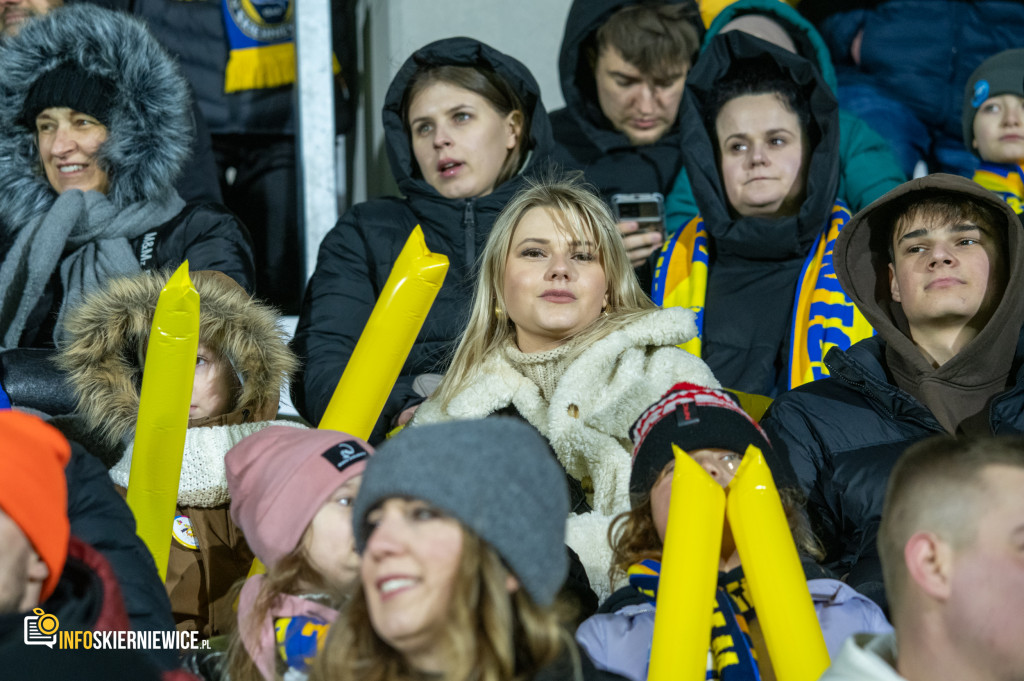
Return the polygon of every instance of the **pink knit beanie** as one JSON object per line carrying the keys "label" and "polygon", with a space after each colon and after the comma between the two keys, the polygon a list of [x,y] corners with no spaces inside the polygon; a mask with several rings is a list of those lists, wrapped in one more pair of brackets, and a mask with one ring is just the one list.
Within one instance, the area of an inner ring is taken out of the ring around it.
{"label": "pink knit beanie", "polygon": [[285,426],[270,426],[244,439],[226,453],[226,470],[231,499],[231,517],[242,530],[250,547],[268,569],[296,548],[304,532],[320,508],[341,484],[362,473],[373,448],[363,440],[339,431],[302,429]]}

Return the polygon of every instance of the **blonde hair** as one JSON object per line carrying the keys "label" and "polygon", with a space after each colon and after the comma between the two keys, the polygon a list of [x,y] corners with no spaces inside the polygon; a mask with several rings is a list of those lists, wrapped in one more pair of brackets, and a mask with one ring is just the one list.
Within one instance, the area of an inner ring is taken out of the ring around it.
{"label": "blonde hair", "polygon": [[[449,604],[442,644],[446,658],[454,665],[443,677],[455,681],[507,681],[532,679],[539,670],[552,663],[565,651],[571,652],[574,648],[554,609],[538,606],[521,587],[510,594],[506,584],[511,573],[494,550],[474,533],[462,527],[463,547],[453,593]],[[402,655],[376,634],[370,618],[361,581],[347,606],[331,630],[324,648],[311,665],[310,681],[396,681],[423,677],[423,673],[412,668]]]}
{"label": "blonde hair", "polygon": [[506,263],[516,228],[527,212],[535,208],[547,208],[560,214],[564,219],[557,226],[568,231],[570,240],[593,243],[606,278],[608,303],[604,313],[576,336],[580,341],[577,353],[618,328],[659,309],[645,294],[640,287],[612,215],[602,200],[582,183],[580,173],[559,180],[532,180],[512,198],[498,217],[485,245],[469,321],[446,374],[433,396],[444,408],[460,392],[485,358],[515,337],[515,326],[503,311],[507,309],[503,288]]}

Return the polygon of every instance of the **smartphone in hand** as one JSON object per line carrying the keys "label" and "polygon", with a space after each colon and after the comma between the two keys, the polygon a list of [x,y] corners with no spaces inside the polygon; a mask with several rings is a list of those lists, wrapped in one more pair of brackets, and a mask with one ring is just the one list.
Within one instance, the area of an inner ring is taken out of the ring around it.
{"label": "smartphone in hand", "polygon": [[647,193],[616,194],[611,197],[611,209],[616,222],[629,221],[634,221],[639,223],[638,233],[657,231],[665,236],[665,221],[664,198],[660,192]]}

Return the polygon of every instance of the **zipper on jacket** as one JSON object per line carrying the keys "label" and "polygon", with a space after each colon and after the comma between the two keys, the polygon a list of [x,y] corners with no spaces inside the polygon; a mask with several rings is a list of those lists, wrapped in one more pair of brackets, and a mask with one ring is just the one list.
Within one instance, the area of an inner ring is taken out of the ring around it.
{"label": "zipper on jacket", "polygon": [[463,219],[463,224],[465,243],[466,263],[469,270],[472,270],[475,263],[476,255],[475,239],[476,225],[476,220],[473,199],[467,199],[465,205]]}
{"label": "zipper on jacket", "polygon": [[[865,372],[861,372],[861,378],[860,382],[855,381],[846,375],[845,371],[832,373],[828,376],[837,378],[849,385],[857,391],[870,397],[891,420],[897,420],[895,411],[886,406],[889,400],[883,400],[880,395],[876,392],[872,383],[877,380]],[[912,414],[904,414],[908,421],[916,422],[920,426],[933,432],[940,433],[945,431],[928,409],[912,396],[904,392],[896,386],[886,383],[884,384],[885,390],[895,390],[897,394],[894,399],[901,399],[898,393],[903,393],[906,398],[920,406],[923,411],[928,414],[930,418],[922,418],[918,415]]]}

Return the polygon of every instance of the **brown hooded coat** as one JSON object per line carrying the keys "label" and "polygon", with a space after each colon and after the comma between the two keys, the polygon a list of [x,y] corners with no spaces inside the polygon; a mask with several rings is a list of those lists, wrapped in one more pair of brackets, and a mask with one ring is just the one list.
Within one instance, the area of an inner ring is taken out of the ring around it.
{"label": "brown hooded coat", "polygon": [[[248,574],[254,556],[229,515],[227,485],[223,470],[223,455],[235,442],[271,423],[277,412],[281,386],[294,370],[297,362],[287,345],[275,310],[252,300],[232,279],[218,272],[195,272],[190,275],[200,297],[200,341],[227,359],[241,386],[230,413],[189,421],[176,515],[189,519],[195,548],[187,547],[188,531],[173,531],[166,583],[178,629],[197,630],[206,636],[224,633],[234,625],[230,589],[234,582]],[[117,484],[126,486],[142,381],[142,358],[159,295],[170,274],[166,272],[113,280],[89,297],[70,314],[67,325],[70,341],[60,349],[59,360],[78,398],[78,413],[107,446],[125,454],[110,472]]]}

